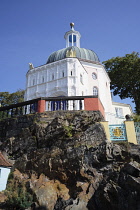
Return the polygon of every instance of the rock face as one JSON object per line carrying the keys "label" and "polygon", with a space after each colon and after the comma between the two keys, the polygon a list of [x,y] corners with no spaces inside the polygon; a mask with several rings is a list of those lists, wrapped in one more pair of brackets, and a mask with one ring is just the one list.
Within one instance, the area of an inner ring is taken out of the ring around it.
{"label": "rock face", "polygon": [[[124,210],[124,208],[128,210],[139,210],[140,208],[140,147],[135,145],[130,145],[126,143],[114,144],[107,140],[102,126],[99,122],[103,120],[99,112],[83,112],[60,112],[46,113],[34,115],[29,115],[13,119],[6,120],[0,122],[0,150],[7,153],[10,159],[14,160],[14,164],[12,173],[8,181],[6,194],[8,197],[11,190],[16,197],[16,191],[19,198],[22,197],[18,189],[21,189],[25,196],[33,199],[27,199],[30,204],[28,209],[69,210]],[[2,210],[11,202],[5,199],[5,203],[1,200]],[[25,209],[25,207],[18,208],[15,203],[15,209]]]}

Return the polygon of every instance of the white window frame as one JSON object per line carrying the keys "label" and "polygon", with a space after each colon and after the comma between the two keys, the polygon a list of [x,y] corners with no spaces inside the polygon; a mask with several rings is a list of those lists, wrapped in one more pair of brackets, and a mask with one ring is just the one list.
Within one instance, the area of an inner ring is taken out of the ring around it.
{"label": "white window frame", "polygon": [[123,108],[119,107],[115,107],[116,118],[117,117],[119,118],[122,117],[120,118],[124,117],[123,114]]}
{"label": "white window frame", "polygon": [[93,88],[93,96],[98,96],[98,89],[95,85]]}

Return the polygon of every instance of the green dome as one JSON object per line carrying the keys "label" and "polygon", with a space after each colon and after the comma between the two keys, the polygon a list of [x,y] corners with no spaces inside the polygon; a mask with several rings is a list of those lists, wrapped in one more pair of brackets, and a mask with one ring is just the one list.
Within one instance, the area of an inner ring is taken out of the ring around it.
{"label": "green dome", "polygon": [[47,61],[47,64],[60,60],[66,58],[70,57],[74,57],[82,59],[89,61],[99,62],[99,59],[97,55],[94,51],[83,48],[79,48],[75,46],[70,46],[72,47],[68,47],[57,51],[52,53],[49,57]]}

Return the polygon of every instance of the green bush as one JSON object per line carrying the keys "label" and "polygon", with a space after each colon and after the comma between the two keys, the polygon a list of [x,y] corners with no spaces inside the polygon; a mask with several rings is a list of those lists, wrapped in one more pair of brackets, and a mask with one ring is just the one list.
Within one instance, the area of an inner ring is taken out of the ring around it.
{"label": "green bush", "polygon": [[7,209],[23,210],[31,206],[33,200],[33,196],[28,192],[27,191],[25,184],[26,183],[19,184],[12,181],[14,180],[11,180],[9,184],[8,182],[8,186],[6,190],[6,197],[7,195],[6,206],[9,208]]}

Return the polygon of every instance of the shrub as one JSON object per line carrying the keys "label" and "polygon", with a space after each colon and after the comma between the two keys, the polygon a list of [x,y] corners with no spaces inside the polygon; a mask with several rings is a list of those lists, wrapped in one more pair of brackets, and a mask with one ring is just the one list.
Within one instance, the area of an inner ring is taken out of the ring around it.
{"label": "shrub", "polygon": [[7,209],[23,210],[31,206],[33,200],[33,196],[28,192],[27,191],[27,187],[26,189],[25,183],[20,183],[20,184],[13,181],[15,180],[11,180],[9,184],[8,182],[8,186],[6,190],[6,197],[7,195],[6,206],[9,208]]}

